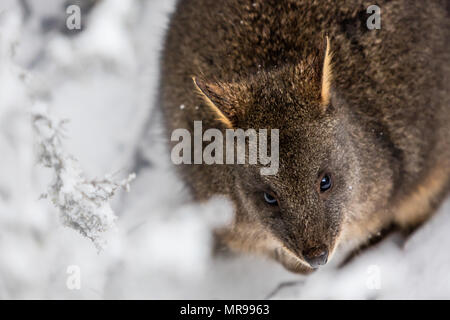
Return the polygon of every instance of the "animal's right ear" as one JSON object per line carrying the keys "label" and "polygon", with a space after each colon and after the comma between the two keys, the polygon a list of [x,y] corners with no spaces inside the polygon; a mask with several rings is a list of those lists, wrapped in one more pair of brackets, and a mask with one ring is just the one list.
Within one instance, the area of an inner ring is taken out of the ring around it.
{"label": "animal's right ear", "polygon": [[331,95],[331,86],[333,78],[332,61],[332,57],[333,55],[331,50],[329,37],[327,35],[326,39],[326,43],[325,52],[323,60],[322,70],[321,89],[321,103],[322,111],[325,111],[330,103]]}
{"label": "animal's right ear", "polygon": [[233,102],[232,94],[232,90],[231,86],[223,84],[215,83],[207,83],[197,77],[193,77],[192,79],[196,90],[199,95],[204,101],[211,110],[216,117],[216,119],[222,123],[228,128],[233,128],[236,123],[237,119],[237,111],[236,107]]}

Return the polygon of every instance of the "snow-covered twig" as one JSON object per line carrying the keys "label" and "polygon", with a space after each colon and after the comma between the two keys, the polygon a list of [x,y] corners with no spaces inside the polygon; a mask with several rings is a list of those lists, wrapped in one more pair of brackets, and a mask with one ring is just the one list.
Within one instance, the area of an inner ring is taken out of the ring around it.
{"label": "snow-covered twig", "polygon": [[38,158],[40,163],[54,171],[53,180],[47,192],[43,197],[48,197],[59,210],[61,222],[66,226],[73,228],[91,240],[99,251],[107,244],[102,236],[104,232],[115,227],[116,216],[111,208],[109,201],[120,187],[128,191],[130,182],[135,178],[135,174],[130,174],[127,178],[116,182],[111,175],[107,175],[102,179],[87,180],[77,160],[63,149],[61,140],[64,136],[64,120],[60,120],[53,117],[42,106],[33,111],[32,120],[38,143]]}

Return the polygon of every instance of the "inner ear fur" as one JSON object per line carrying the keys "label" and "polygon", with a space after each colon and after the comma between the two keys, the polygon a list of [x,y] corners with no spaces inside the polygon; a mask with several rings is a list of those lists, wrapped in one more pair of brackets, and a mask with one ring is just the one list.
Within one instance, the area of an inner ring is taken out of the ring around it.
{"label": "inner ear fur", "polygon": [[192,79],[197,93],[216,116],[216,120],[221,122],[228,128],[233,128],[236,124],[238,113],[238,106],[233,102],[231,90],[232,91],[231,86],[226,84],[212,83],[205,82],[205,81],[194,76]]}
{"label": "inner ear fur", "polygon": [[331,50],[329,37],[327,35],[326,40],[326,44],[322,67],[321,84],[321,105],[322,111],[326,111],[326,110],[330,103],[331,97],[331,87],[333,78],[332,61],[332,57],[333,55]]}

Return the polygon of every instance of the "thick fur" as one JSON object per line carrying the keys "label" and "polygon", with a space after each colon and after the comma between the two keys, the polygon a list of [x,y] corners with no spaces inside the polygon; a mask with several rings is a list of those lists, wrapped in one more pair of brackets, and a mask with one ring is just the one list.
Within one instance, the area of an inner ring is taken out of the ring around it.
{"label": "thick fur", "polygon": [[[381,30],[369,30],[366,26],[368,1],[248,0],[180,0],[172,18],[165,43],[161,72],[161,102],[169,135],[175,128],[186,128],[193,131],[193,120],[203,120],[203,128],[276,128],[280,130],[280,170],[276,176],[260,176],[258,166],[218,165],[181,165],[180,172],[198,200],[205,200],[215,194],[224,194],[234,201],[236,211],[233,226],[217,232],[218,237],[232,250],[262,253],[278,260],[291,271],[307,273],[312,270],[302,257],[303,250],[325,245],[331,254],[342,244],[360,245],[388,225],[395,224],[403,228],[414,227],[427,219],[449,191],[450,161],[450,34],[448,1],[377,1],[381,11]],[[318,192],[318,179],[323,172],[331,173],[334,188],[325,194]],[[264,191],[275,193],[279,201],[279,207],[272,207],[263,202]],[[332,63],[326,64],[327,49]]]}

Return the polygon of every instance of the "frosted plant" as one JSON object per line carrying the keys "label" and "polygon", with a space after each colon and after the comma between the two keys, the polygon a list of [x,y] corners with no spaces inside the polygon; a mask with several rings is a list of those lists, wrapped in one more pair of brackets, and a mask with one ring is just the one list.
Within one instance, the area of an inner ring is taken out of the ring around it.
{"label": "frosted plant", "polygon": [[32,121],[38,144],[38,159],[40,163],[54,171],[53,180],[47,192],[43,197],[49,198],[59,210],[61,222],[65,225],[76,230],[91,240],[100,252],[107,244],[103,237],[105,231],[115,228],[115,222],[117,218],[110,206],[109,201],[113,196],[118,188],[122,188],[129,192],[129,183],[135,178],[135,174],[130,174],[127,178],[120,181],[114,181],[112,175],[107,175],[102,179],[87,180],[77,160],[71,155],[65,152],[62,146],[62,139],[64,135],[64,120],[57,119],[48,114],[44,108],[36,108],[32,115]]}

